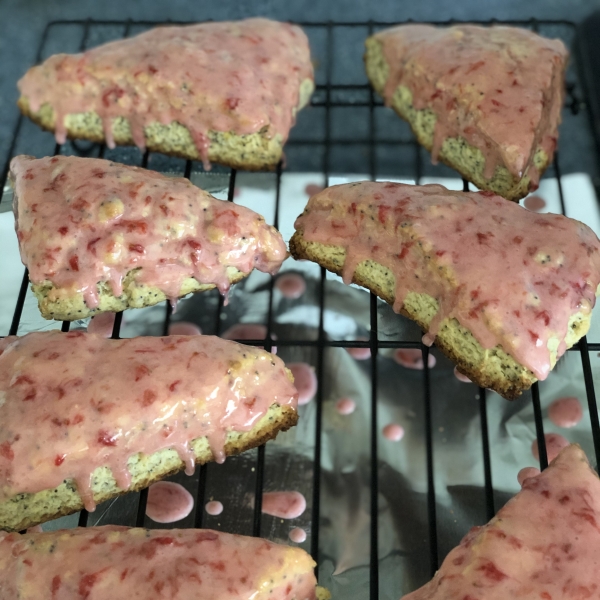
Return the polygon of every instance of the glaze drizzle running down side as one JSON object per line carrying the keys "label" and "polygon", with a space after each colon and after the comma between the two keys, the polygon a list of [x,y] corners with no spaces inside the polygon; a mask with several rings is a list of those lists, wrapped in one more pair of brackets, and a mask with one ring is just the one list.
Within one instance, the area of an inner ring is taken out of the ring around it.
{"label": "glaze drizzle running down side", "polygon": [[16,534],[0,535],[0,597],[8,599],[36,600],[45,599],[67,600],[98,599],[129,600],[135,598],[168,598],[172,600],[189,600],[194,597],[214,600],[316,600],[316,581],[313,570],[315,564],[307,553],[300,549],[277,544],[261,539],[202,529],[147,530],[113,526],[104,526],[22,535]]}
{"label": "glaze drizzle running down side", "polygon": [[128,272],[136,270],[136,282],[158,288],[174,301],[180,294],[182,282],[191,276],[203,284],[214,284],[224,295],[230,287],[229,269],[234,268],[246,275],[254,268],[275,274],[288,254],[282,236],[258,214],[245,207],[218,200],[183,178],[170,178],[154,172],[99,159],[59,156],[36,159],[19,155],[11,161],[11,174],[15,191],[16,227],[22,261],[28,268],[31,281],[36,285],[50,280],[58,289],[49,293],[69,296],[82,293],[88,308],[98,307],[98,282],[108,282],[117,298],[123,293],[123,279]]}
{"label": "glaze drizzle running down side", "polygon": [[145,127],[155,123],[166,125],[177,122],[188,129],[205,165],[208,159],[209,131],[230,132],[240,135],[265,131],[270,138],[278,136],[285,141],[294,122],[301,83],[314,78],[307,36],[299,27],[260,18],[234,22],[203,23],[187,26],[157,27],[134,37],[108,43],[81,54],[56,54],[29,70],[17,85],[35,113],[48,103],[55,113],[55,133],[58,144],[66,141],[65,116],[95,111],[102,119],[107,145],[113,149],[112,121],[121,116],[130,120],[133,141],[143,151],[145,147]]}
{"label": "glaze drizzle running down side", "polygon": [[436,114],[432,159],[435,163],[444,139],[460,136],[483,153],[485,160],[484,176],[488,179],[492,177],[497,166],[504,166],[516,177],[522,177],[526,170],[536,188],[540,176],[533,163],[533,156],[540,146],[551,159],[556,145],[563,98],[564,74],[568,53],[562,41],[546,39],[526,29],[499,26],[483,27],[468,25],[441,27],[417,24],[401,26],[379,32],[375,37],[381,44],[389,72],[384,93],[386,103],[390,106],[396,89],[401,85],[411,90],[413,107],[418,110],[429,108]]}
{"label": "glaze drizzle running down side", "polygon": [[388,268],[395,277],[395,310],[400,311],[408,292],[428,294],[438,302],[439,308],[423,341],[431,345],[444,319],[453,318],[470,331],[482,347],[489,349],[499,345],[519,363],[533,372],[538,379],[545,379],[554,363],[566,350],[566,339],[571,317],[590,314],[600,280],[600,242],[592,230],[581,222],[556,214],[535,214],[490,192],[474,193],[454,192],[437,185],[416,186],[381,182],[360,182],[330,187],[311,198],[304,212],[296,221],[295,226],[307,241],[344,248],[346,255],[343,270],[344,282],[350,283],[358,265],[369,259]]}
{"label": "glaze drizzle running down side", "polygon": [[149,455],[166,448],[174,449],[186,465],[186,472],[193,475],[196,459],[189,442],[206,436],[216,461],[225,460],[224,447],[228,431],[249,432],[274,404],[297,408],[297,393],[280,359],[262,350],[209,336],[142,337],[114,340],[78,331],[66,333],[52,331],[5,338],[0,350],[0,502],[20,493],[32,493],[55,488],[64,480],[73,480],[88,510],[94,509],[90,477],[97,467],[109,466],[120,489],[128,489],[131,479],[127,459],[138,453]]}

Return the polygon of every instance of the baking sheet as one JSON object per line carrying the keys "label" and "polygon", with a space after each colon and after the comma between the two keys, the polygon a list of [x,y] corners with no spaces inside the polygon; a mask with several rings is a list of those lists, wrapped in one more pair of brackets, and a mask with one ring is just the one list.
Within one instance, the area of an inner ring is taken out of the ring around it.
{"label": "baking sheet", "polygon": [[[320,556],[319,578],[337,599],[367,598],[369,587],[371,360],[355,361],[344,348],[326,348],[324,358],[321,477]],[[378,437],[380,599],[394,600],[430,579],[423,372],[404,368],[392,360],[393,350],[380,350],[377,360],[378,382],[377,430],[389,423],[400,423],[406,431],[404,439],[396,443]],[[430,371],[439,559],[443,558],[471,526],[486,522],[486,512],[478,387],[457,381],[452,364],[435,349],[436,366]],[[266,445],[264,491],[297,490],[306,495],[307,512],[291,522],[263,515],[261,535],[286,544],[291,527],[303,527],[309,535],[301,547],[310,550],[314,445],[317,404],[315,400],[300,408],[300,425]],[[487,402],[495,506],[496,510],[519,489],[516,474],[523,467],[536,465],[530,446],[536,438],[530,393],[511,403],[488,391]],[[579,352],[569,352],[540,386],[545,432],[556,432],[581,445],[591,459],[594,453]],[[202,526],[250,535],[252,531],[257,450],[208,467],[204,502],[214,498],[224,503],[225,511],[215,518],[203,513]],[[312,263],[289,258],[281,271],[302,274],[307,284],[305,295],[296,300],[287,299],[274,289],[272,330],[279,340],[317,340],[319,316],[320,269]],[[324,328],[329,340],[350,340],[369,336],[369,294],[356,286],[345,286],[336,275],[326,274]],[[229,304],[222,309],[218,324],[221,333],[235,323],[266,323],[269,303],[269,276],[255,273],[232,289]],[[0,215],[0,334],[7,334],[23,273],[10,211]],[[278,225],[287,242],[292,235],[294,220],[308,200],[307,191],[324,184],[322,175],[314,173],[282,174]],[[235,201],[261,213],[272,223],[275,213],[277,175],[237,173]],[[600,234],[600,217],[590,177],[578,173],[562,177],[567,214],[584,221]],[[182,299],[171,321],[192,321],[208,335],[217,331],[218,294],[211,292]],[[165,304],[145,309],[125,311],[121,336],[161,335],[166,308]],[[88,523],[135,525],[138,494],[130,494],[99,506]],[[419,328],[378,301],[378,327],[380,340],[420,340]],[[547,406],[561,396],[578,396],[584,408],[584,418],[576,428],[562,431],[547,420]],[[56,328],[61,324],[41,319],[34,296],[28,291],[18,334]],[[287,362],[305,361],[316,367],[317,347],[279,345],[278,354]],[[229,175],[193,174],[192,181],[225,199]],[[546,201],[548,211],[561,212],[557,180],[548,177],[536,193]],[[340,397],[351,397],[358,405],[353,415],[341,416],[334,407]],[[192,478],[181,474],[172,479],[185,485],[196,496],[199,471]],[[77,525],[77,514],[44,525],[45,530]],[[330,184],[367,178],[365,174],[331,176]],[[600,341],[600,320],[596,314],[588,340]],[[448,187],[462,190],[461,179],[436,179]],[[194,526],[198,505],[193,513],[175,526]],[[598,355],[591,353],[594,382],[598,383]],[[86,327],[87,320],[74,322],[72,327]],[[161,527],[148,519],[146,526]]]}

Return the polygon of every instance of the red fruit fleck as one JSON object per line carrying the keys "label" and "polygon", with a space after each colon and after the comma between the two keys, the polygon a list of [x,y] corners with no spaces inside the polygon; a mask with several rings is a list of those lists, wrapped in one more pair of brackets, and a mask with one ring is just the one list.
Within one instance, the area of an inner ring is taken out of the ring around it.
{"label": "red fruit fleck", "polygon": [[559,498],[559,503],[561,504],[565,504],[569,502],[570,501],[570,497],[568,495],[562,496],[564,497]]}
{"label": "red fruit fleck", "polygon": [[547,592],[541,592],[539,597],[545,600],[552,600],[552,596]]}
{"label": "red fruit fleck", "polygon": [[356,214],[357,205],[356,202],[352,202],[350,207],[350,211],[348,211],[352,214]]}
{"label": "red fruit fleck", "polygon": [[154,74],[158,72],[158,69],[152,65],[149,65],[148,67],[148,71],[152,74]]}
{"label": "red fruit fleck", "polygon": [[121,572],[120,578],[121,582],[122,580],[123,582],[126,577],[129,569],[127,568]]}
{"label": "red fruit fleck", "polygon": [[465,555],[461,555],[453,560],[453,565],[458,566],[462,565],[463,564],[465,559]]}
{"label": "red fruit fleck", "polygon": [[380,205],[378,209],[378,218],[381,223],[385,223],[387,216],[392,208],[388,207],[390,206]]}
{"label": "red fruit fleck", "polygon": [[181,383],[181,380],[176,380],[169,385],[169,390],[172,392],[174,392],[178,384]]}
{"label": "red fruit fleck", "polygon": [[129,247],[129,251],[141,254],[145,254],[145,249],[143,245],[139,244],[130,244]]}
{"label": "red fruit fleck", "polygon": [[85,575],[81,578],[78,591],[80,596],[84,599],[87,599],[89,596],[93,587],[98,579],[98,573],[92,574]]}
{"label": "red fruit fleck", "polygon": [[55,462],[54,460],[56,466],[60,466],[64,461],[66,456],[66,454],[59,454],[61,455],[56,455],[55,460]]}
{"label": "red fruit fleck", "polygon": [[68,233],[68,227],[64,226],[62,227],[60,227],[59,230],[58,230],[61,235],[64,236]]}
{"label": "red fruit fleck", "polygon": [[217,562],[211,562],[210,565],[212,568],[218,571],[223,572],[225,569],[225,564],[223,561],[219,561]]}
{"label": "red fruit fleck", "polygon": [[117,435],[112,436],[105,430],[99,430],[97,440],[100,445],[113,447],[117,445]]}
{"label": "red fruit fleck", "polygon": [[87,247],[88,251],[95,256],[96,256],[96,250],[95,245],[101,238],[99,237],[87,243]]}
{"label": "red fruit fleck", "polygon": [[485,61],[480,60],[474,63],[467,69],[466,74],[468,74],[480,68],[485,65]]}
{"label": "red fruit fleck", "polygon": [[77,414],[73,419],[73,423],[74,425],[82,423],[84,420],[84,416],[80,414]]}
{"label": "red fruit fleck", "polygon": [[412,242],[405,242],[402,244],[402,248],[401,253],[397,255],[399,259],[403,259],[408,253],[411,246],[415,243],[411,241]]}
{"label": "red fruit fleck", "polygon": [[493,105],[499,107],[497,106],[501,106],[501,103],[494,99],[491,100],[491,101]]}
{"label": "red fruit fleck", "polygon": [[523,113],[525,111],[525,107],[523,106],[522,106],[518,109],[519,111],[519,113]]}
{"label": "red fruit fleck", "polygon": [[19,375],[15,380],[13,384],[14,385],[19,385],[24,383],[27,384],[33,384],[34,382],[29,376],[25,375]]}
{"label": "red fruit fleck", "polygon": [[493,233],[490,232],[484,233],[479,232],[475,235],[477,235],[478,243],[482,244],[486,243],[489,239],[489,238],[494,237]]}
{"label": "red fruit fleck", "polygon": [[23,399],[25,401],[30,401],[36,398],[36,391],[32,389],[27,394]]}
{"label": "red fruit fleck", "polygon": [[106,173],[106,172],[99,169],[96,169],[92,171],[92,175],[93,177],[101,179],[105,177]]}
{"label": "red fruit fleck", "polygon": [[517,86],[518,84],[518,83],[517,79],[513,79],[512,86]]}
{"label": "red fruit fleck", "polygon": [[241,99],[237,98],[229,98],[225,101],[227,106],[230,110],[234,110],[238,105]]}
{"label": "red fruit fleck", "polygon": [[104,106],[108,108],[111,103],[116,103],[124,94],[124,90],[118,87],[117,87],[106,90],[102,95],[102,102]]}
{"label": "red fruit fleck", "polygon": [[478,289],[476,290],[472,290],[470,294],[471,299],[474,300],[478,298],[480,294],[480,290]]}
{"label": "red fruit fleck", "polygon": [[440,89],[438,89],[432,94],[431,99],[432,100],[439,98],[442,96],[442,90]]}
{"label": "red fruit fleck", "polygon": [[79,198],[78,200],[73,203],[73,209],[78,210],[76,211],[81,211],[89,207],[89,202],[82,198]]}
{"label": "red fruit fleck", "polygon": [[148,389],[144,391],[143,396],[142,406],[146,407],[151,405],[153,404],[157,397],[156,393],[151,390],[148,390]]}
{"label": "red fruit fleck", "polygon": [[513,313],[517,318],[520,318],[520,311],[518,310],[514,310]]}
{"label": "red fruit fleck", "polygon": [[523,240],[523,237],[521,236],[516,236],[513,238],[513,242],[517,244],[521,244]]}
{"label": "red fruit fleck", "polygon": [[546,326],[548,326],[550,321],[550,317],[549,313],[545,310],[541,311],[540,311],[535,314],[536,319],[540,319],[543,321]]}
{"label": "red fruit fleck", "polygon": [[533,343],[535,344],[538,342],[539,338],[539,336],[534,332],[530,330],[528,330],[528,332]]}
{"label": "red fruit fleck", "polygon": [[499,582],[507,578],[507,575],[505,574],[496,567],[492,561],[486,561],[483,565],[477,568],[477,571],[481,571],[487,578],[495,582]]}
{"label": "red fruit fleck", "polygon": [[140,380],[143,377],[150,374],[150,371],[147,366],[143,365],[137,365],[135,369],[135,380],[136,382]]}
{"label": "red fruit fleck", "polygon": [[61,586],[61,578],[59,575],[55,575],[52,580],[51,587],[52,598],[54,599]]}
{"label": "red fruit fleck", "polygon": [[146,196],[145,201],[144,200],[145,205],[149,205],[151,202],[151,196],[147,195],[149,196]]}
{"label": "red fruit fleck", "polygon": [[30,180],[34,179],[34,176],[30,169],[24,176],[24,179]]}
{"label": "red fruit fleck", "polygon": [[163,213],[165,215],[163,216],[168,216],[169,212],[169,210],[168,208],[165,204],[161,204],[159,207]]}
{"label": "red fruit fleck", "polygon": [[13,460],[14,458],[14,452],[12,449],[10,442],[7,441],[0,444],[0,456],[1,456],[9,460]]}
{"label": "red fruit fleck", "polygon": [[131,233],[136,232],[142,234],[146,234],[148,227],[146,221],[121,221],[120,224],[126,228],[127,232]]}
{"label": "red fruit fleck", "polygon": [[436,256],[440,257],[446,254],[446,251],[442,250],[437,250],[435,254],[436,254]]}
{"label": "red fruit fleck", "polygon": [[495,196],[495,193],[489,190],[478,191],[479,194],[485,197],[491,197]]}
{"label": "red fruit fleck", "polygon": [[78,256],[72,256],[69,260],[69,264],[72,270],[75,271],[79,271],[79,265]]}

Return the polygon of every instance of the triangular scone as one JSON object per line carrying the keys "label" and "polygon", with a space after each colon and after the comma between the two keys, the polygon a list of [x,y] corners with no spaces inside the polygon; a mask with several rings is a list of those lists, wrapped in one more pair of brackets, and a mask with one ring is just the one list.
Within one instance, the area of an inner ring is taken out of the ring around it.
{"label": "triangular scone", "polygon": [[545,379],[559,357],[588,331],[600,278],[600,242],[589,226],[556,213],[539,215],[489,192],[455,192],[438,185],[415,186],[395,183],[365,181],[328,187],[311,198],[303,214],[295,222],[296,231],[289,244],[294,258],[313,260],[329,270],[342,275],[345,281],[365,286],[392,305],[395,310],[416,321],[425,332],[424,343],[435,344],[458,365],[460,371],[483,387],[490,388],[509,399],[517,396],[537,379]]}
{"label": "triangular scone", "polygon": [[439,158],[481,189],[490,190],[508,199],[518,200],[537,187],[540,175],[551,161],[556,145],[563,98],[564,72],[568,54],[562,42],[544,38],[528,30],[510,27],[482,27],[470,25],[443,27],[416,24],[399,26],[382,31],[367,39],[365,61],[367,73],[375,89],[396,112],[410,124],[419,142],[431,151],[434,162]]}
{"label": "triangular scone", "polygon": [[15,192],[14,206],[20,251],[44,318],[71,321],[99,313],[153,305],[167,298],[174,300],[193,292],[217,288],[223,293],[255,269],[275,273],[288,255],[282,236],[258,214],[247,208],[214,198],[184,178],[171,178],[152,171],[99,159],[59,156],[38,159],[18,155],[11,162],[10,176]]}
{"label": "triangular scone", "polygon": [[22,112],[46,130],[53,131],[60,144],[68,138],[106,142],[108,146],[129,145],[191,159],[202,159],[207,167],[211,161],[242,169],[274,168],[279,161],[297,111],[306,105],[314,88],[313,71],[307,37],[299,27],[262,18],[254,18],[241,21],[204,23],[185,26],[157,27],[139,35],[108,43],[80,54],[56,54],[29,70],[18,83],[21,94],[18,104]]}
{"label": "triangular scone", "polygon": [[129,491],[136,491],[185,468],[188,474],[194,473],[194,465],[236,454],[262,444],[297,423],[297,394],[291,375],[280,358],[260,349],[209,336],[140,337],[116,340],[89,333],[52,331],[0,339],[0,529],[17,530],[86,508],[92,511],[97,504]]}
{"label": "triangular scone", "polygon": [[524,600],[574,600],[595,599],[600,597],[600,482],[597,475],[591,468],[584,453],[578,445],[571,445],[563,450],[544,473],[524,481],[522,490],[501,509],[487,525],[473,528],[455,549],[450,552],[433,579],[423,587],[403,597],[403,600],[505,600],[518,598]]}
{"label": "triangular scone", "polygon": [[326,590],[318,587],[314,573],[315,563],[304,550],[275,543],[262,539],[203,529],[151,530],[113,526],[104,526],[39,533],[17,534],[0,534],[0,597],[6,600],[66,600],[99,599],[124,600],[160,598],[179,600],[326,600],[331,596]]}

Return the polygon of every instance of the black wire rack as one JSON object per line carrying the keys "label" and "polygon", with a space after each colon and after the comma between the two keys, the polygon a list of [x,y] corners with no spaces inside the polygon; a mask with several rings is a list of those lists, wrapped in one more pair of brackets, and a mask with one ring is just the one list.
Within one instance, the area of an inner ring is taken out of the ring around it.
{"label": "black wire rack", "polygon": [[[319,39],[316,89],[309,108],[302,113],[287,147],[288,169],[297,171],[307,151],[327,185],[335,167],[332,156],[335,149],[361,147],[360,160],[370,179],[381,175],[380,150],[403,148],[410,159],[398,165],[404,175],[418,182],[422,179],[425,167],[423,153],[413,138],[382,136],[376,132],[376,111],[384,109],[363,76],[345,83],[337,77],[336,57],[360,56],[363,47],[341,48],[338,39],[340,31],[351,32],[351,37],[364,39],[367,35],[392,24],[374,21],[355,23],[301,23],[311,40]],[[370,565],[369,596],[371,600],[380,598],[378,502],[379,489],[378,466],[378,351],[387,348],[415,348],[421,350],[424,365],[423,376],[424,435],[426,452],[428,537],[431,576],[437,570],[439,563],[432,415],[432,397],[428,357],[430,349],[419,342],[408,340],[382,340],[378,334],[378,298],[370,294],[370,335],[368,341],[343,341],[328,339],[324,325],[326,272],[320,268],[318,333],[315,340],[295,339],[277,340],[277,346],[310,346],[316,350],[316,376],[321,383],[325,375],[326,349],[330,347],[369,348],[371,353],[370,370],[371,383],[370,460]],[[118,28],[123,38],[160,23],[137,21],[87,21],[57,21],[49,23],[43,34],[37,55],[37,63],[51,52],[61,51],[60,43],[48,45],[49,40],[66,29],[77,39],[80,51],[95,43],[96,33],[103,28]],[[310,551],[318,565],[320,556],[320,538],[319,533],[322,474],[321,459],[323,385],[319,384],[315,397],[316,409],[312,488],[312,502]],[[600,350],[600,343],[588,342],[584,336],[570,351],[580,354],[590,416],[596,464],[600,464],[600,426],[589,352]],[[489,520],[497,508],[494,495],[486,390],[478,389],[486,514]],[[366,133],[359,137],[337,136],[332,125],[332,110],[342,107],[364,109]],[[575,25],[567,21],[528,20],[502,23],[528,28],[538,32],[572,41],[575,34]],[[265,449],[262,445],[256,455],[252,534],[261,534],[261,505],[264,480]],[[576,70],[567,78],[567,92],[564,110],[580,119],[586,119],[585,99],[578,83]],[[538,385],[534,383],[530,395],[534,413],[541,468],[547,468],[548,462]],[[6,184],[10,158],[18,151],[39,155],[39,148],[27,147],[22,139],[25,120],[21,116],[15,126],[7,160],[1,175],[2,186]],[[25,269],[8,335],[17,335],[28,287],[28,274]],[[270,279],[266,339],[239,341],[272,349],[274,279]],[[196,507],[203,507],[207,492],[207,465],[199,468]],[[280,186],[283,166],[279,164],[276,171],[276,199],[272,224],[279,228],[280,214]],[[549,174],[557,179],[563,215],[565,204],[558,153]],[[103,157],[106,149],[103,145],[80,146],[73,142],[72,147],[82,154]],[[144,526],[147,491],[139,494],[135,523]],[[228,200],[233,203],[236,186],[236,170],[229,170]],[[172,313],[171,306],[167,301],[162,334],[167,335]],[[215,332],[220,333],[223,302],[220,298],[216,315]],[[112,338],[119,338],[122,313],[116,315]],[[195,527],[203,527],[203,511],[198,509],[195,514]],[[78,525],[87,526],[89,513],[81,511]],[[193,162],[186,161],[183,176],[191,177]],[[146,152],[141,158],[141,166],[147,168],[151,155]],[[62,331],[69,331],[70,322],[62,322]],[[364,71],[360,63],[353,66],[354,72]],[[56,143],[53,153],[58,154],[64,149]],[[320,137],[309,134],[316,129],[321,132]],[[464,181],[464,189],[469,190],[468,182]],[[456,22],[439,23],[450,26]]]}

